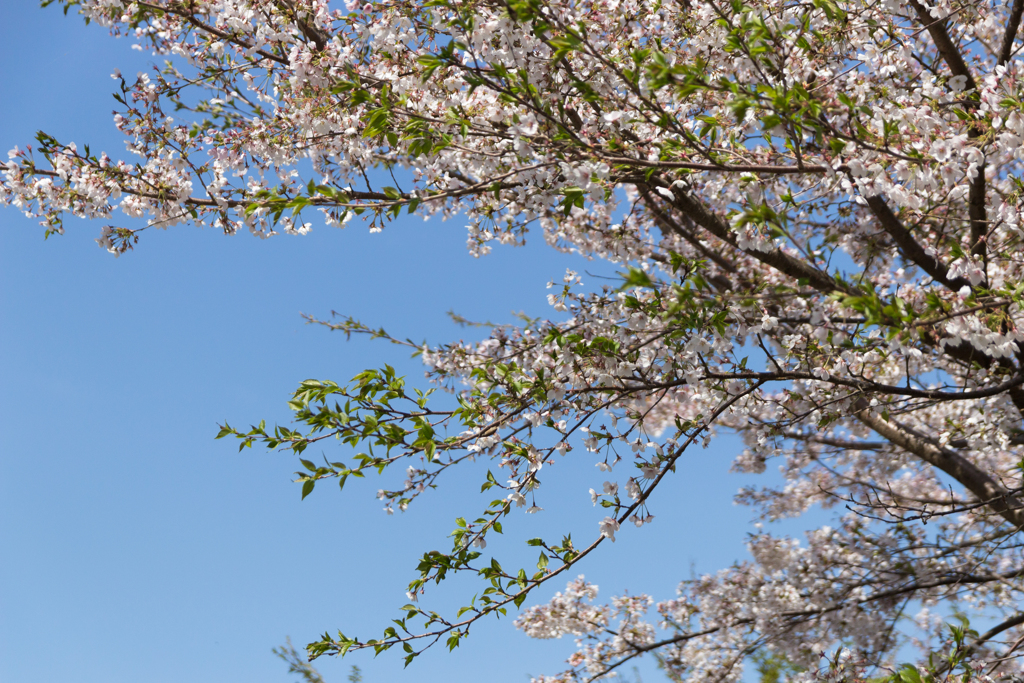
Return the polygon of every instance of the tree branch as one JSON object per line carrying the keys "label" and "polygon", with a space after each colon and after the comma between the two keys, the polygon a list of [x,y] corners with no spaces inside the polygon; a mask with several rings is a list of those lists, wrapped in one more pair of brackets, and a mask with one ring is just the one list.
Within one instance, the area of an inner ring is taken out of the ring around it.
{"label": "tree branch", "polygon": [[[977,84],[960,51],[953,42],[948,32],[945,20],[933,18],[925,7],[917,0],[909,1],[917,14],[920,21],[928,31],[936,48],[954,76],[961,76],[966,79],[965,90],[977,90]],[[970,245],[971,253],[984,259],[987,254],[985,239],[988,229],[986,206],[986,187],[985,172],[986,166],[983,161],[976,169],[977,174],[969,185],[968,211],[971,225],[971,238]],[[983,132],[972,126],[969,133],[972,139],[980,136]],[[1020,16],[1019,11],[1016,19],[1019,24]],[[1016,0],[1018,5],[1022,0]]]}
{"label": "tree branch", "polygon": [[867,400],[862,398],[855,402],[853,415],[864,424],[894,444],[951,476],[980,500],[991,500],[989,507],[1018,529],[1024,527],[1024,509],[1019,501],[987,474],[955,451],[940,447],[912,433],[894,420],[887,421],[871,410]]}
{"label": "tree branch", "polygon": [[1010,13],[1000,49],[997,64],[1003,65],[1008,63],[1013,53],[1013,46],[1024,12],[1024,0],[1015,0]]}
{"label": "tree branch", "polygon": [[905,257],[923,270],[936,281],[955,291],[969,285],[968,281],[962,278],[949,279],[948,274],[948,269],[935,258],[929,255],[925,251],[890,208],[880,194],[866,198],[867,204],[887,234],[891,236]]}
{"label": "tree branch", "polygon": [[910,4],[917,14],[920,22],[927,30],[936,48],[954,76],[962,76],[966,78],[966,90],[973,90],[978,87],[959,50],[953,42],[948,33],[945,20],[933,18],[927,9],[917,0],[910,0]]}
{"label": "tree branch", "polygon": [[724,220],[687,192],[672,191],[673,197],[670,203],[689,217],[695,223],[713,235],[736,249],[797,280],[806,280],[816,289],[824,293],[839,292],[853,295],[856,291],[838,282],[826,273],[776,248],[766,252],[740,248],[729,226]]}

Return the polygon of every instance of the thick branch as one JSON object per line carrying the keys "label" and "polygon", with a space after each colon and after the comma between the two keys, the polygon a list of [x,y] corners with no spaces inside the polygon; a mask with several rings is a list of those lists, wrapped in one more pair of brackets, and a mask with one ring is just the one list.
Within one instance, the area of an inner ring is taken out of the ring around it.
{"label": "thick branch", "polygon": [[1002,65],[1008,63],[1013,53],[1013,47],[1024,11],[1024,0],[1015,0],[1010,13],[1000,49],[997,64]]}
{"label": "thick branch", "polygon": [[917,14],[920,22],[928,31],[936,48],[954,76],[962,76],[966,78],[966,90],[973,90],[977,87],[975,81],[960,52],[948,33],[945,20],[933,18],[927,9],[917,0],[910,0],[911,5]]}
{"label": "thick branch", "polygon": [[729,226],[724,220],[687,192],[674,191],[671,204],[684,213],[695,223],[722,241],[784,274],[798,280],[807,280],[810,285],[823,293],[840,292],[851,294],[856,293],[848,287],[839,283],[826,273],[776,248],[766,252],[740,248]]}
{"label": "thick branch", "polygon": [[[986,240],[988,229],[988,222],[986,206],[986,181],[985,177],[986,165],[983,161],[976,169],[976,176],[969,184],[968,211],[971,229],[970,248],[972,254],[985,260],[987,256]],[[972,134],[972,138],[977,136]]]}
{"label": "thick branch", "polygon": [[[945,353],[951,357],[964,363],[972,364],[976,363],[983,366],[988,367],[995,361],[1001,368],[1011,373],[1016,373],[1017,369],[1009,359],[1005,358],[996,359],[977,349],[969,342],[963,341],[955,346],[946,344],[942,347]],[[1023,418],[1024,416],[1024,392],[1018,387],[1009,388],[1009,396]],[[922,336],[922,340],[933,345],[941,343],[939,337],[933,333],[929,333],[928,337]]]}
{"label": "thick branch", "polygon": [[974,652],[994,637],[1009,629],[1024,623],[1024,613],[1018,613],[993,627],[979,637],[966,648],[968,655]]}
{"label": "thick branch", "polygon": [[894,421],[887,421],[871,410],[866,399],[861,398],[855,402],[853,416],[895,445],[925,461],[954,478],[980,500],[991,501],[988,506],[1018,529],[1024,527],[1024,509],[1019,501],[987,474],[955,451],[940,447],[912,433]]}
{"label": "thick branch", "polygon": [[662,169],[667,168],[673,168],[729,173],[760,173],[778,175],[828,174],[837,171],[845,171],[849,169],[845,164],[834,168],[829,166],[813,164],[787,166],[766,164],[726,164],[704,163],[684,161],[656,160],[609,154],[601,154],[600,158],[610,164],[624,165],[630,168],[637,167]]}
{"label": "thick branch", "polygon": [[[941,401],[978,399],[999,395],[1024,384],[1024,374],[1020,374],[1004,383],[971,390],[951,391],[916,389],[912,387],[902,387],[853,378],[831,377],[827,380],[820,380],[810,372],[792,371],[769,371],[761,372],[751,371],[728,373],[718,373],[708,371],[702,379],[724,380],[739,379],[767,382],[792,380],[815,381],[824,381],[829,384],[854,388],[865,393],[873,393],[921,398]],[[683,385],[687,380],[677,380],[670,382],[644,385],[664,388]]]}
{"label": "thick branch", "polygon": [[784,432],[784,437],[806,442],[839,448],[848,451],[876,451],[885,449],[889,444],[885,442],[870,442],[831,438],[814,435],[803,434],[795,432]]}
{"label": "thick branch", "polygon": [[929,255],[925,251],[903,224],[880,195],[866,197],[867,204],[887,234],[891,236],[905,257],[923,270],[936,281],[955,291],[969,285],[968,281],[962,278],[948,278],[948,269],[935,258]]}
{"label": "thick branch", "polygon": [[[669,214],[661,210],[649,191],[645,188],[641,188],[642,195],[648,208],[658,224],[663,230],[679,236],[684,239],[702,254],[712,261],[723,270],[734,275],[738,271],[735,266],[715,251],[702,243],[695,235],[681,225]],[[728,284],[728,279],[722,278]]]}
{"label": "thick branch", "polygon": [[316,46],[318,51],[322,51],[330,38],[327,34],[316,26],[306,21],[299,17],[299,11],[292,0],[279,0],[291,13],[292,19],[305,37],[313,42]]}
{"label": "thick branch", "polygon": [[[945,20],[937,20],[932,17],[927,9],[916,0],[910,1],[920,21],[928,31],[936,48],[954,76],[961,76],[966,79],[965,90],[977,90],[977,85],[960,51],[950,38]],[[971,226],[971,253],[982,258],[986,257],[986,248],[985,239],[988,228],[987,214],[985,206],[986,196],[985,163],[981,163],[977,169],[977,174],[970,184],[969,191],[968,209]],[[980,136],[981,132],[973,125],[969,133],[972,139]],[[1020,16],[1019,11],[1016,18],[1019,24]],[[1019,6],[1021,0],[1016,0]]]}

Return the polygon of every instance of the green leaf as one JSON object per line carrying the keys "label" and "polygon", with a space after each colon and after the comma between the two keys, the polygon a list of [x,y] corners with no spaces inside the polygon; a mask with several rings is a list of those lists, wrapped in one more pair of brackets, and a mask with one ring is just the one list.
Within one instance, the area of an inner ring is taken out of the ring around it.
{"label": "green leaf", "polygon": [[623,291],[627,289],[636,287],[653,288],[654,284],[649,275],[639,268],[631,267],[627,273],[620,273],[623,279],[623,284],[618,291]]}

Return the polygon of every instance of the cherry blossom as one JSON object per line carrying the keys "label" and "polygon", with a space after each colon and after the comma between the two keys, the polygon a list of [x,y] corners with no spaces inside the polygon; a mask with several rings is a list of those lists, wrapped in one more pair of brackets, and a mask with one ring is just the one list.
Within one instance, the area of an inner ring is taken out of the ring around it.
{"label": "cherry blossom", "polygon": [[[318,463],[300,458],[303,497],[324,480],[403,471],[378,492],[387,513],[414,511],[416,499],[446,485],[447,470],[482,460],[497,498],[477,517],[457,520],[451,551],[424,553],[397,625],[375,639],[328,634],[308,648],[312,656],[399,647],[409,661],[438,640],[455,648],[478,620],[522,606],[540,586],[563,582],[616,539],[653,520],[665,480],[681,475],[682,458],[727,432],[744,438],[732,468],[745,473],[780,472],[782,484],[742,488],[735,497],[758,519],[746,562],[682,582],[676,596],[658,602],[638,593],[595,604],[597,589],[580,577],[549,602],[523,610],[515,623],[531,637],[575,639],[565,670],[540,680],[585,680],[610,675],[639,656],[656,656],[673,680],[738,682],[751,656],[770,652],[809,679],[862,680],[891,671],[908,644],[927,655],[950,641],[941,615],[956,612],[995,623],[988,632],[953,631],[961,659],[938,673],[993,680],[1015,674],[1022,641],[1021,464],[1024,453],[1024,260],[1021,255],[1024,142],[1024,71],[1018,34],[1024,1],[792,0],[384,0],[367,3],[314,0],[57,0],[107,30],[159,55],[164,66],[134,76],[113,72],[120,107],[112,122],[127,140],[124,160],[40,133],[35,144],[12,149],[0,180],[0,200],[40,220],[47,235],[62,233],[66,214],[98,220],[98,245],[117,256],[144,243],[145,230],[197,225],[268,238],[348,225],[358,215],[375,232],[403,212],[464,221],[472,255],[534,239],[603,263],[621,275],[617,283],[589,290],[573,271],[549,286],[550,319],[492,328],[484,340],[418,346],[348,318],[318,321],[336,330],[388,339],[422,356],[428,381],[416,390],[390,368],[365,371],[344,386],[325,379],[303,381],[290,401],[299,427],[223,428],[220,434],[296,453],[328,437],[371,449]],[[562,458],[581,458],[601,471],[602,491],[580,482],[579,504],[601,505],[590,539],[574,542],[556,531],[528,543],[541,554],[534,568],[506,568],[481,552],[520,511],[544,517],[545,481],[560,476]],[[431,584],[462,573],[479,577],[487,588],[455,616],[424,607]],[[771,521],[802,516],[813,507],[830,510],[833,521],[798,538],[771,532]],[[430,398],[433,391],[451,394],[455,408]]]}

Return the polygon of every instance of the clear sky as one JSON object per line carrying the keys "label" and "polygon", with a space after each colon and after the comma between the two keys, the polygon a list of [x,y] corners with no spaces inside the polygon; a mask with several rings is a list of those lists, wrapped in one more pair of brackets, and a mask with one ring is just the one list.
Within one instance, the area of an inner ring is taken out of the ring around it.
{"label": "clear sky", "polygon": [[[468,318],[510,322],[513,310],[548,316],[545,284],[571,267],[610,277],[615,268],[555,253],[540,240],[477,260],[465,253],[465,231],[458,220],[443,223],[405,217],[374,236],[355,220],[344,231],[316,225],[309,236],[261,240],[184,226],[145,236],[137,250],[116,260],[93,243],[103,224],[68,220],[66,235],[44,241],[42,228],[10,207],[0,207],[0,677],[2,683],[260,683],[289,680],[284,667],[269,651],[290,636],[299,647],[327,630],[375,638],[396,615],[420,554],[444,546],[456,516],[478,513],[481,470],[471,471],[402,515],[386,516],[374,496],[377,481],[349,482],[343,496],[329,486],[300,502],[293,457],[213,440],[220,420],[240,427],[259,420],[288,421],[286,399],[299,381],[311,377],[345,381],[362,369],[390,363],[422,385],[422,367],[399,348],[345,337],[303,323],[300,313],[344,312],[404,337],[441,342],[480,334],[454,326],[444,313],[451,308]],[[112,124],[114,68],[132,74],[153,59],[55,7],[42,11],[33,0],[0,1],[0,38],[5,61],[0,77],[0,152],[30,142],[37,129],[121,158],[124,146]],[[626,588],[666,599],[692,570],[712,571],[741,556],[750,511],[731,504],[741,479],[726,473],[737,442],[724,439],[693,455],[651,508],[658,520],[642,529],[625,528],[584,570],[606,598]],[[515,631],[509,619],[481,624],[458,652],[431,651],[403,673],[399,657],[359,655],[317,663],[329,681],[343,681],[352,663],[360,665],[367,681],[524,683],[528,673],[554,673],[573,649],[570,641],[536,642]],[[591,507],[587,491],[604,479],[590,460],[569,458],[552,468],[544,513],[505,523],[518,553],[523,538],[567,531],[591,540],[604,511]],[[452,607],[479,588],[465,583],[424,599],[428,607]],[[332,461],[351,455],[328,445]],[[648,665],[642,669],[648,683],[659,678]]]}

